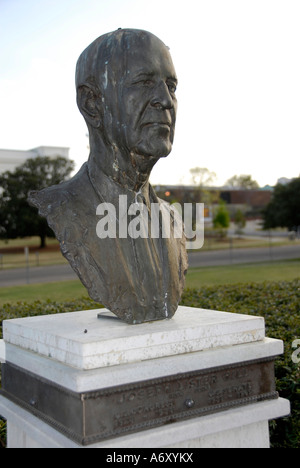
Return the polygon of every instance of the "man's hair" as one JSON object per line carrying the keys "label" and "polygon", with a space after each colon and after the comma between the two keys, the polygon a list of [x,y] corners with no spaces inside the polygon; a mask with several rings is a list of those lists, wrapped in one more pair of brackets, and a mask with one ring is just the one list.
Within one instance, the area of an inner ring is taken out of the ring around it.
{"label": "man's hair", "polygon": [[75,80],[77,91],[79,87],[87,84],[98,87],[102,90],[106,87],[108,76],[113,80],[117,73],[125,69],[126,61],[126,51],[130,49],[133,43],[136,38],[144,39],[154,35],[146,31],[135,29],[121,29],[102,35],[92,42],[81,54],[77,62]]}

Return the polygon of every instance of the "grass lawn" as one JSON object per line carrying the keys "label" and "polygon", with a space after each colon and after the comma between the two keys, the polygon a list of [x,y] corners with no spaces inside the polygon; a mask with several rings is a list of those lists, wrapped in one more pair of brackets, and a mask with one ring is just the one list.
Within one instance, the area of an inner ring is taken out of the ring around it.
{"label": "grass lawn", "polygon": [[58,240],[49,238],[46,240],[47,247],[43,249],[39,248],[39,240],[36,236],[31,238],[19,239],[11,240],[7,242],[0,240],[0,268],[8,269],[17,268],[24,268],[27,263],[27,257],[26,259],[24,248],[28,247],[29,252],[28,257],[28,263],[30,267],[63,264],[67,262],[60,251]]}
{"label": "grass lawn", "polygon": [[186,286],[190,288],[199,288],[203,285],[215,285],[241,283],[271,281],[290,281],[300,277],[300,260],[289,260],[277,262],[256,263],[248,264],[241,264],[213,267],[192,268],[188,270]]}
{"label": "grass lawn", "polygon": [[8,302],[12,303],[21,302],[28,302],[38,300],[42,301],[50,299],[54,301],[60,302],[79,299],[80,297],[88,295],[86,290],[79,280],[74,280],[72,281],[68,281],[48,283],[32,284],[21,286],[0,288],[0,306]]}
{"label": "grass lawn", "polygon": [[[32,247],[38,249],[40,244],[40,238],[36,236],[31,237],[21,238],[6,240],[0,239],[0,251],[8,249],[17,248]],[[46,241],[46,245],[57,245],[58,241],[54,238],[47,238]]]}
{"label": "grass lawn", "polygon": [[[271,281],[289,281],[300,277],[300,260],[287,260],[287,261],[223,266],[194,268],[189,269],[186,280],[186,288],[200,288],[205,285],[215,285],[241,283]],[[58,302],[75,300],[87,295],[87,291],[79,280],[71,281],[35,284],[15,287],[0,288],[0,306],[8,302],[15,303],[21,301],[28,302],[38,300],[45,300],[50,299]]]}

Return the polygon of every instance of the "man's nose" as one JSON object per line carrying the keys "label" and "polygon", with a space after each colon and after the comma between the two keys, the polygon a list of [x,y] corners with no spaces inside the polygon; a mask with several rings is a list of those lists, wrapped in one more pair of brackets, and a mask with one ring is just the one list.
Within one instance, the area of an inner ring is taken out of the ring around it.
{"label": "man's nose", "polygon": [[153,107],[167,109],[171,109],[174,105],[172,97],[170,94],[167,84],[165,82],[161,81],[154,89],[153,93],[153,97],[150,102],[150,103]]}

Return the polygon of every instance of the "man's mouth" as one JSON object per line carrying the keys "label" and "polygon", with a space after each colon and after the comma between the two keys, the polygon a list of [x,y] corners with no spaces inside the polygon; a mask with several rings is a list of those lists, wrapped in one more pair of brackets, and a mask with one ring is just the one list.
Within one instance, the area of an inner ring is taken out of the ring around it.
{"label": "man's mouth", "polygon": [[170,122],[166,122],[160,121],[162,122],[148,122],[142,125],[142,127],[156,126],[160,127],[164,127],[168,129],[172,128],[171,127],[171,123]]}

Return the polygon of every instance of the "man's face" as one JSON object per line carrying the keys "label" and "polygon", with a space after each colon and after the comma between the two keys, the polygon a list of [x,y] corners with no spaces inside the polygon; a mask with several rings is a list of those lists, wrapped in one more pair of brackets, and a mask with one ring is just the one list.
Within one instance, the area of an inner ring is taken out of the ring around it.
{"label": "man's face", "polygon": [[154,36],[146,36],[142,40],[139,36],[126,55],[126,69],[119,84],[118,99],[118,117],[122,144],[130,151],[143,156],[165,157],[170,153],[174,137],[177,103],[175,95],[177,80],[173,64],[167,47],[158,39]]}

